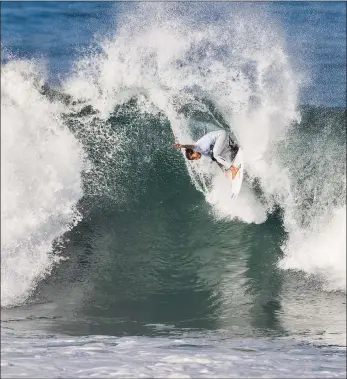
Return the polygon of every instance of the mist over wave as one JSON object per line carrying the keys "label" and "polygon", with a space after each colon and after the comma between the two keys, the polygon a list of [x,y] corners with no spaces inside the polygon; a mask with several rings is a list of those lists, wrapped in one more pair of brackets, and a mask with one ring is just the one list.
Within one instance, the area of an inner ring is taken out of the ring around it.
{"label": "mist over wave", "polygon": [[[14,305],[24,300],[43,276],[49,273],[59,256],[51,254],[53,242],[71,228],[80,217],[74,206],[84,197],[99,198],[107,197],[115,202],[135,202],[143,188],[141,180],[151,171],[145,170],[156,151],[168,149],[173,141],[188,143],[197,139],[208,129],[227,127],[236,133],[243,148],[247,178],[236,204],[232,208],[223,184],[223,175],[216,166],[207,162],[185,162],[192,182],[209,203],[212,217],[228,221],[237,220],[247,223],[263,223],[272,212],[280,208],[287,239],[283,244],[284,257],[279,266],[285,269],[296,269],[322,277],[326,290],[345,290],[345,134],[335,132],[341,129],[341,120],[327,114],[326,124],[319,124],[320,117],[304,120],[299,109],[300,73],[294,71],[286,50],[285,36],[270,14],[234,6],[231,10],[223,4],[139,4],[123,4],[118,17],[115,36],[99,43],[102,53],[91,51],[75,63],[73,72],[59,90],[74,100],[66,103],[48,98],[40,91],[46,77],[30,62],[11,61],[2,68],[2,279],[2,306]],[[139,126],[135,129],[125,115],[137,118]],[[315,134],[304,133],[311,125],[320,125]],[[328,164],[322,162],[322,146]],[[92,164],[86,168],[86,154]],[[313,149],[307,150],[309,140]],[[183,158],[173,164],[182,164]],[[208,13],[200,10],[207,6]]]}

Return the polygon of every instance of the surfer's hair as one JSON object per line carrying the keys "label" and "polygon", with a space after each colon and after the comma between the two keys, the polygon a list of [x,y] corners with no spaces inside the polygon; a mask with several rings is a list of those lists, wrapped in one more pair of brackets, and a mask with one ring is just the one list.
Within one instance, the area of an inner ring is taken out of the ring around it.
{"label": "surfer's hair", "polygon": [[192,155],[194,152],[194,150],[190,148],[186,148],[185,151],[185,155],[188,160],[191,160]]}

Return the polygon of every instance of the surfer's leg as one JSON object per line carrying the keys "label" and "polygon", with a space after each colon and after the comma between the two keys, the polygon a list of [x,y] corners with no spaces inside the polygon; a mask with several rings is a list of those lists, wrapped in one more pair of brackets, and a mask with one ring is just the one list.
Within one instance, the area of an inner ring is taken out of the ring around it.
{"label": "surfer's leg", "polygon": [[236,142],[231,139],[229,140],[230,156],[231,161],[234,161],[235,158],[239,149],[239,147]]}
{"label": "surfer's leg", "polygon": [[229,136],[227,132],[223,130],[221,130],[213,148],[213,155],[216,161],[222,165],[227,169],[231,168],[232,162],[227,160],[223,157],[221,155],[223,151],[229,143]]}
{"label": "surfer's leg", "polygon": [[228,141],[228,134],[225,130],[221,130],[220,129],[219,134],[216,140],[213,148],[213,152],[214,156],[219,155],[220,155],[225,148]]}

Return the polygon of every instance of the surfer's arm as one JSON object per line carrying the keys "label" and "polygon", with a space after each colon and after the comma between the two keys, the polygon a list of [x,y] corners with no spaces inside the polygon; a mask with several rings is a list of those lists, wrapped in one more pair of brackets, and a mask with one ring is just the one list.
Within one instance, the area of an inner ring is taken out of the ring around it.
{"label": "surfer's arm", "polygon": [[215,160],[214,160],[219,167],[225,175],[226,177],[230,171],[228,170],[230,169],[228,169],[220,163]]}
{"label": "surfer's arm", "polygon": [[213,153],[211,156],[212,161],[216,163],[220,168],[223,172],[227,172],[226,171],[225,167],[214,158]]}
{"label": "surfer's arm", "polygon": [[215,161],[219,167],[220,167],[223,172],[225,172],[226,169],[225,168],[223,165],[216,161]]}
{"label": "surfer's arm", "polygon": [[214,159],[215,161],[222,169],[227,170],[231,167],[232,163],[232,162],[227,161],[222,157],[218,155],[214,155]]}
{"label": "surfer's arm", "polygon": [[173,147],[178,149],[180,148],[193,149],[194,151],[195,145],[190,145],[178,144],[174,144]]}

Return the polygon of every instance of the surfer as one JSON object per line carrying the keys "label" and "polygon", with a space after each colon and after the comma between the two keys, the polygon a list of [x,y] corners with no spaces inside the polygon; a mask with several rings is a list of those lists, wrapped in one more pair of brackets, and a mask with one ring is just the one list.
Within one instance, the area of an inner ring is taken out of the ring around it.
{"label": "surfer", "polygon": [[[196,160],[200,159],[202,155],[207,156],[217,163],[220,168],[224,171],[228,171],[232,167],[232,163],[236,155],[239,148],[237,144],[231,137],[230,133],[224,130],[216,130],[206,134],[196,142],[192,145],[174,144],[173,147],[178,149],[183,147],[185,150],[185,155],[188,160]],[[227,156],[231,159],[226,159],[222,156]]]}

